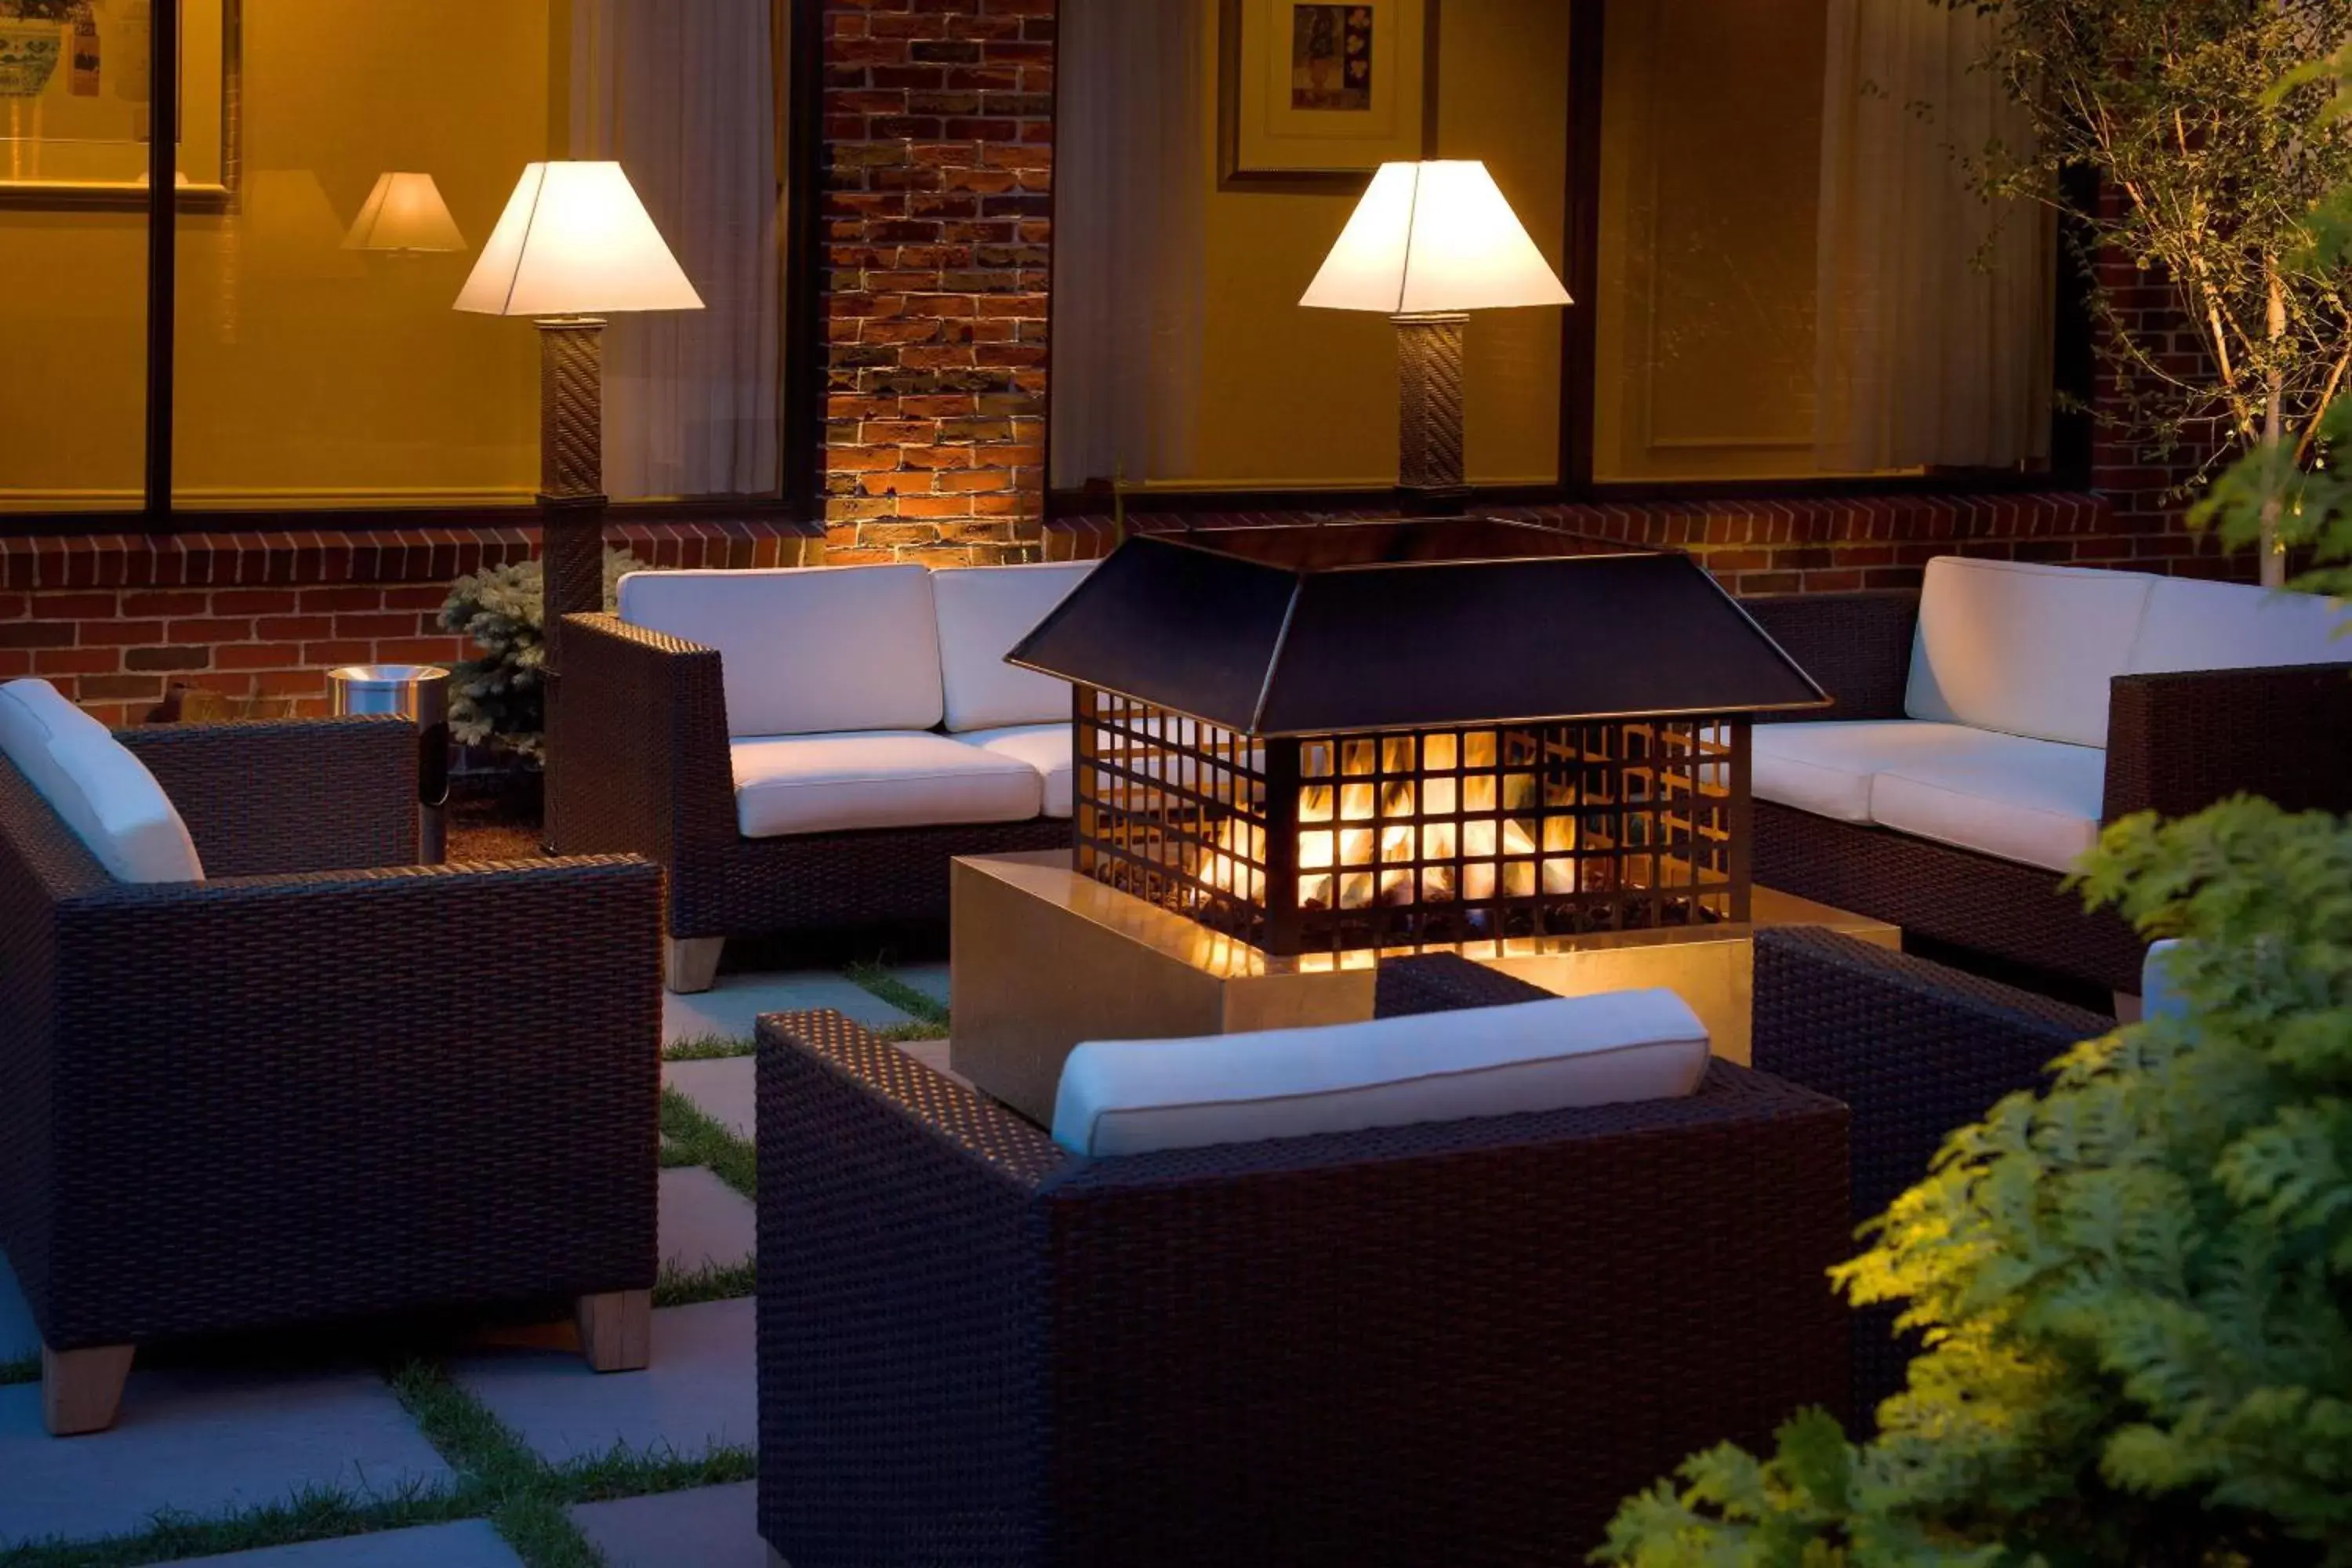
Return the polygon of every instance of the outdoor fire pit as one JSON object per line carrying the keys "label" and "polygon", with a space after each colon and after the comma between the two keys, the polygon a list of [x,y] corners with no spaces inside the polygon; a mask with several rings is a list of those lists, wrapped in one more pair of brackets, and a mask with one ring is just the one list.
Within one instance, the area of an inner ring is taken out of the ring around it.
{"label": "outdoor fire pit", "polygon": [[1759,711],[1823,706],[1827,697],[1694,561],[1524,524],[1473,519],[1213,531],[1127,542],[1011,655],[1013,662],[1073,682],[1077,871],[1265,952],[1280,956],[1696,926],[1748,919],[1749,717]]}

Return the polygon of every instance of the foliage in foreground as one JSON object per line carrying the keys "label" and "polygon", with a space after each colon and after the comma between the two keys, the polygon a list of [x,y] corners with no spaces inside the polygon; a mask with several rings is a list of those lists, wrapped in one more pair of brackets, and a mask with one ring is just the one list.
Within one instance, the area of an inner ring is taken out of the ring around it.
{"label": "foliage in foreground", "polygon": [[2043,1093],[2013,1096],[1948,1141],[1931,1174],[1874,1225],[1871,1250],[1838,1273],[1856,1302],[1899,1301],[1930,1342],[1870,1443],[1854,1445],[1826,1414],[1790,1421],[1769,1458],[1718,1447],[1623,1507],[1596,1560],[1633,1565],[2119,1564],[2352,1564],[2352,822],[2241,797],[2170,826],[2142,816],[2112,826],[2086,865],[2084,886],[2153,934],[2188,937],[2170,966],[2187,1016],[2135,1026],[2075,1048]]}
{"label": "foliage in foreground", "polygon": [[[461,578],[453,584],[439,618],[444,628],[471,637],[483,657],[463,663],[452,673],[451,731],[457,740],[467,744],[495,743],[535,763],[541,757],[544,727],[542,575],[541,562],[536,559],[492,568]],[[608,613],[614,607],[619,577],[645,566],[625,552],[607,549],[604,560],[604,606]]]}

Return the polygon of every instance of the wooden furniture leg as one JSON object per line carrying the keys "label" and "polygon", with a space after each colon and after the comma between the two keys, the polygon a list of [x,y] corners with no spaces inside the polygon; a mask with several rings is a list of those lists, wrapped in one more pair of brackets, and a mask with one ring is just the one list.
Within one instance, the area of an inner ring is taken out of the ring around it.
{"label": "wooden furniture leg", "polygon": [[724,938],[681,939],[664,937],[664,984],[673,994],[695,994],[709,991],[715,983],[718,966],[723,951]]}
{"label": "wooden furniture leg", "polygon": [[629,1290],[583,1296],[577,1303],[576,1318],[583,1355],[593,1371],[605,1373],[643,1370],[651,1360],[651,1290]]}
{"label": "wooden furniture leg", "polygon": [[42,1353],[43,1416],[48,1433],[58,1437],[101,1432],[114,1426],[135,1347],[121,1344],[59,1352],[44,1346]]}

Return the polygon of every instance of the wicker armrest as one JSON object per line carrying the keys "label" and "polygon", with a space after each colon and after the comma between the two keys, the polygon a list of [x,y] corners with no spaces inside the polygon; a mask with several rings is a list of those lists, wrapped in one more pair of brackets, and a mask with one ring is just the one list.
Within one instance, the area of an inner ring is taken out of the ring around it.
{"label": "wicker armrest", "polygon": [[2112,681],[2104,816],[2110,822],[2145,809],[2170,817],[2189,815],[2239,792],[2263,796],[2290,810],[2352,811],[2352,664],[2324,665],[2123,676]]}
{"label": "wicker armrest", "polygon": [[17,1048],[40,1054],[37,1172],[9,1200],[23,1204],[15,1230],[51,1237],[26,1288],[58,1348],[454,1303],[644,1288],[653,1284],[659,1096],[658,870],[639,859],[613,859],[378,870],[91,889],[56,906],[48,1029]]}
{"label": "wicker armrest", "polygon": [[1529,983],[1454,953],[1437,953],[1385,961],[1376,972],[1375,1018],[1414,1016],[1549,999],[1555,994]]}
{"label": "wicker armrest", "polygon": [[184,817],[209,877],[234,878],[406,865],[417,860],[417,738],[414,724],[392,716],[329,720],[149,726],[118,731],[116,738],[142,760]]}
{"label": "wicker armrest", "polygon": [[723,850],[736,842],[737,826],[719,652],[602,614],[565,616],[561,641],[562,687],[554,741],[562,763],[552,771],[551,813],[562,853],[638,853],[669,867],[697,850]]}
{"label": "wicker armrest", "polygon": [[[2080,1041],[2109,1031],[2111,1019],[1817,928],[1759,931],[1755,939],[1753,1060],[1758,1068],[1843,1101],[1850,1109],[1853,1219],[1857,1225],[1884,1212],[1897,1195],[1922,1179],[1950,1131],[1977,1120],[2005,1096],[2042,1085],[2049,1064]],[[1894,1309],[1876,1308],[1856,1314],[1853,1362],[1855,1409],[1865,1414],[1899,1388],[1913,1348],[1893,1337]]]}
{"label": "wicker armrest", "polygon": [[1860,592],[1765,596],[1742,601],[1750,616],[1835,700],[1832,707],[1759,717],[1789,721],[1819,721],[1895,720],[1905,718],[1905,698],[1919,608],[1919,594],[1908,591]]}

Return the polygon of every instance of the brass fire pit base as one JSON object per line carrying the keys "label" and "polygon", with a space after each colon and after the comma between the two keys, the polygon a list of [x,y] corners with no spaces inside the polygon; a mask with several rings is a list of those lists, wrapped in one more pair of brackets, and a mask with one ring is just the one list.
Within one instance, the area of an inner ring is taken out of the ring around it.
{"label": "brass fire pit base", "polygon": [[[1176,914],[1076,874],[1067,850],[957,858],[951,871],[951,1069],[1032,1121],[1049,1125],[1063,1062],[1073,1047],[1087,1039],[1173,1038],[1366,1020],[1373,1015],[1373,954],[1278,959],[1211,932]],[[1707,1026],[1717,1055],[1745,1064],[1751,1055],[1753,931],[1760,926],[1822,925],[1889,949],[1900,949],[1897,927],[1758,887],[1748,924],[1467,944],[1465,954],[1564,996],[1661,985],[1676,991]]]}

